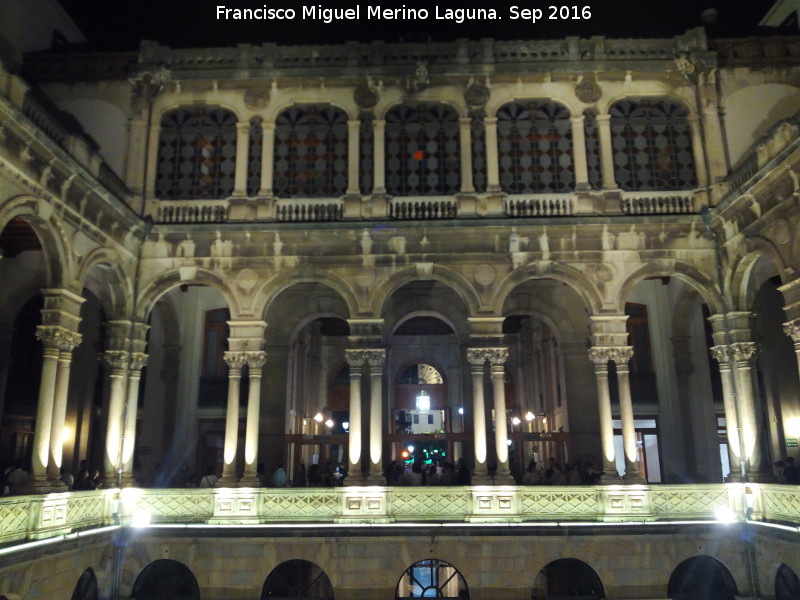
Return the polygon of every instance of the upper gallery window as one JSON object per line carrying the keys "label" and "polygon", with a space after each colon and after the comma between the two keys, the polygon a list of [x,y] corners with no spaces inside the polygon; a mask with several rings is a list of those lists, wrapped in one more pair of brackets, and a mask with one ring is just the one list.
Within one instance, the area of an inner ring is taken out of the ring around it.
{"label": "upper gallery window", "polygon": [[236,144],[236,116],[228,110],[211,107],[187,107],[170,111],[163,116],[161,122],[156,179],[156,196],[161,199],[205,199],[226,198],[232,194],[234,187]]}
{"label": "upper gallery window", "polygon": [[344,195],[347,189],[348,163],[348,132],[347,115],[343,110],[324,104],[297,105],[281,112],[276,119],[274,154],[274,194],[279,197],[335,197]]}
{"label": "upper gallery window", "polygon": [[504,105],[497,111],[497,131],[500,183],[503,190],[513,194],[549,193],[570,192],[574,187],[574,175],[571,124],[569,111],[562,106],[546,100],[518,100]]}
{"label": "upper gallery window", "polygon": [[610,109],[612,140],[616,182],[623,190],[638,191],[675,190],[693,189],[697,184],[689,112],[685,107],[668,99],[658,98],[628,99],[615,103]]}
{"label": "upper gallery window", "polygon": [[460,161],[459,118],[455,110],[443,104],[431,102],[414,102],[397,105],[387,113],[385,123],[385,159],[386,189],[389,194],[397,196],[435,196],[457,194],[460,184]]}

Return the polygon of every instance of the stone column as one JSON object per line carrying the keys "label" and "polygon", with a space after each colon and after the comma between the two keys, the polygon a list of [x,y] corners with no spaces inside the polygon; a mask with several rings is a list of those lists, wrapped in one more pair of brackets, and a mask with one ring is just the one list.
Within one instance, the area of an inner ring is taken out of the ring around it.
{"label": "stone column", "polygon": [[735,395],[732,383],[732,368],[727,345],[720,345],[710,348],[711,355],[718,363],[720,372],[726,425],[726,433],[728,441],[728,449],[731,471],[728,476],[728,481],[741,481],[741,446],[739,436],[739,429]]}
{"label": "stone column", "polygon": [[125,376],[128,356],[128,352],[117,350],[109,350],[104,353],[105,362],[111,367],[110,380],[110,395],[108,407],[108,414],[106,420],[106,439],[103,472],[103,479],[107,487],[116,487],[118,482],[117,475],[121,459],[121,447],[123,432],[123,414],[125,398]]}
{"label": "stone column", "polygon": [[687,475],[693,480],[698,481],[700,474],[697,462],[697,449],[695,441],[695,419],[691,417],[692,413],[691,390],[691,377],[694,372],[695,367],[691,349],[692,338],[688,336],[673,336],[671,340],[673,345],[673,357],[675,368],[678,403],[681,414],[686,415],[684,426],[682,431],[686,470]]}
{"label": "stone column", "polygon": [[273,194],[273,163],[274,153],[275,123],[262,122],[262,142],[261,187],[259,191],[259,196],[266,197],[271,197]]}
{"label": "stone column", "polygon": [[487,442],[486,429],[485,406],[483,381],[486,358],[486,350],[479,348],[469,348],[467,352],[467,359],[471,366],[473,407],[474,450],[475,458],[475,467],[473,483],[491,483],[491,479],[488,474],[487,463]]}
{"label": "stone column", "polygon": [[52,485],[47,479],[47,467],[49,458],[57,374],[60,351],[60,344],[65,334],[66,329],[56,326],[38,326],[36,335],[43,345],[42,369],[38,399],[33,445],[33,452],[30,477],[27,486],[32,492],[47,491]]}
{"label": "stone column", "polygon": [[248,368],[249,383],[248,404],[246,418],[245,447],[245,457],[244,474],[239,484],[243,487],[256,487],[261,485],[257,472],[261,389],[262,369],[267,359],[266,351],[249,351],[244,353]]}
{"label": "stone column", "polygon": [[460,191],[463,193],[474,192],[472,166],[471,121],[473,120],[469,117],[463,117],[459,119],[460,143],[460,156],[461,182]]}
{"label": "stone column", "polygon": [[599,419],[603,460],[603,478],[609,481],[620,479],[616,468],[614,439],[610,395],[608,384],[608,363],[611,358],[610,348],[602,347],[592,347],[589,351],[589,357],[595,366],[595,374],[597,382],[598,396]]}
{"label": "stone column", "polygon": [[494,412],[495,446],[497,458],[497,466],[493,483],[513,485],[514,481],[511,475],[508,456],[508,425],[506,412],[505,389],[505,365],[509,354],[507,348],[490,348],[487,357],[490,364],[494,404]]}
{"label": "stone column", "polygon": [[149,141],[149,145],[145,159],[147,162],[146,170],[147,174],[147,181],[144,182],[146,199],[151,199],[155,198],[155,191],[158,161],[158,154],[160,138],[160,123],[155,121],[150,125]]}
{"label": "stone column", "polygon": [[369,367],[370,379],[370,421],[369,437],[370,443],[370,469],[367,475],[367,484],[374,485],[385,485],[386,481],[383,475],[382,462],[382,437],[383,429],[382,406],[382,383],[383,367],[387,352],[383,349],[370,349],[365,351],[365,358]]}
{"label": "stone column", "polygon": [[749,481],[764,481],[764,474],[760,468],[761,456],[761,450],[759,442],[758,419],[755,404],[752,371],[752,363],[757,351],[756,342],[736,342],[730,348],[735,366],[738,386],[737,393],[743,450],[747,463],[747,473]]}
{"label": "stone column", "polygon": [[689,122],[692,136],[693,154],[695,162],[695,167],[698,185],[700,187],[705,187],[708,183],[707,173],[706,169],[702,138],[698,115],[692,114],[689,118]]}
{"label": "stone column", "polygon": [[248,163],[249,141],[250,123],[246,121],[237,123],[237,130],[235,164],[234,189],[232,196],[243,197],[247,195],[247,179]]}
{"label": "stone column", "polygon": [[133,461],[136,438],[136,431],[139,391],[141,379],[141,372],[147,362],[148,356],[141,352],[132,352],[128,373],[128,384],[127,403],[124,412],[124,438],[122,448],[122,479],[123,487],[129,487],[136,484],[133,475]]}
{"label": "stone column", "polygon": [[611,116],[607,114],[596,117],[600,147],[602,180],[604,189],[614,189],[618,187],[615,181],[615,175],[611,129]]}
{"label": "stone column", "polygon": [[633,354],[633,348],[628,346],[613,349],[612,359],[615,363],[616,368],[623,439],[623,445],[625,456],[626,472],[623,478],[628,483],[643,483],[639,461],[629,377],[629,361]]}
{"label": "stone column", "polygon": [[573,157],[575,172],[575,190],[586,190],[590,189],[588,174],[588,169],[584,126],[585,118],[582,114],[571,118],[573,149]]}
{"label": "stone column", "polygon": [[793,340],[796,357],[798,364],[798,370],[800,373],[800,319],[795,319],[784,324],[784,332]]}
{"label": "stone column", "polygon": [[348,120],[348,177],[346,193],[350,195],[358,195],[360,192],[359,179],[359,153],[360,131],[360,120]]}
{"label": "stone column", "polygon": [[237,480],[236,466],[238,437],[241,371],[246,362],[243,353],[227,351],[224,355],[224,359],[229,368],[228,375],[228,389],[223,459],[223,472],[220,482],[223,487],[235,487]]}
{"label": "stone column", "polygon": [[497,134],[497,117],[484,117],[485,132],[486,154],[487,180],[487,191],[492,192],[500,191],[499,172],[499,164]]}
{"label": "stone column", "polygon": [[353,484],[362,483],[361,468],[361,441],[362,435],[361,402],[361,385],[362,369],[365,359],[365,354],[363,350],[347,349],[345,352],[346,360],[349,366],[350,390],[350,407],[349,414],[350,426],[348,440],[348,477]]}
{"label": "stone column", "polygon": [[385,120],[379,120],[377,119],[373,121],[374,135],[373,147],[374,151],[374,169],[373,194],[386,194],[385,179]]}
{"label": "stone column", "polygon": [[49,454],[47,466],[47,478],[56,489],[64,489],[67,487],[60,480],[60,469],[62,465],[63,443],[63,433],[66,417],[72,350],[81,343],[82,336],[75,332],[64,330],[63,335],[58,344],[59,350],[58,364],[55,385],[49,447]]}

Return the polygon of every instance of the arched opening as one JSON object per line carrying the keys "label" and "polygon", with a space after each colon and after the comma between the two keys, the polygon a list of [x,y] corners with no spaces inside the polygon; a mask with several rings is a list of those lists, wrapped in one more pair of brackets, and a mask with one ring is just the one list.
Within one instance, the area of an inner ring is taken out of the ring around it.
{"label": "arched opening", "polygon": [[426,559],[413,564],[405,571],[397,585],[395,599],[418,598],[443,598],[455,600],[466,599],[470,597],[466,581],[461,573],[453,565],[438,559]]}
{"label": "arched opening", "polygon": [[729,571],[717,560],[709,556],[695,556],[684,561],[677,566],[670,577],[668,585],[668,595],[671,600],[734,600],[737,592],[735,583]]}
{"label": "arched opening", "polygon": [[200,591],[198,583],[194,575],[190,569],[178,561],[167,559],[159,559],[146,566],[137,577],[132,588],[131,598],[135,600],[200,600]]}
{"label": "arched opening", "polygon": [[333,600],[334,596],[333,588],[327,575],[320,567],[309,561],[294,559],[282,563],[273,569],[265,581],[260,598],[264,600],[312,599]]}
{"label": "arched opening", "polygon": [[80,577],[72,593],[71,600],[98,600],[99,595],[97,578],[93,569],[91,568],[87,568]]}
{"label": "arched opening", "polygon": [[586,563],[577,559],[567,558],[554,561],[545,566],[539,573],[534,582],[530,600],[588,600],[605,598],[602,582],[596,572]]}
{"label": "arched opening", "polygon": [[800,597],[800,579],[794,571],[785,564],[781,564],[776,574],[775,583],[775,600],[795,600]]}

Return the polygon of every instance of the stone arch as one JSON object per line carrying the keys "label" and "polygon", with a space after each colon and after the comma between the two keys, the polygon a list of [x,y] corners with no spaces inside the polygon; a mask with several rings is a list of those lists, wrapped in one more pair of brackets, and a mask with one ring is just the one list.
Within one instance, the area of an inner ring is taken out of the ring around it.
{"label": "stone arch", "polygon": [[371,304],[371,314],[378,315],[383,313],[387,302],[394,292],[403,286],[414,281],[433,280],[448,286],[464,301],[470,315],[478,314],[481,306],[480,299],[477,292],[467,278],[457,271],[440,265],[434,265],[431,274],[420,276],[418,269],[412,266],[398,271],[383,281],[373,290]]}
{"label": "stone arch", "polygon": [[252,304],[255,308],[254,312],[265,317],[278,296],[288,288],[299,283],[317,283],[327,286],[337,293],[346,303],[350,317],[359,313],[359,303],[355,292],[348,281],[343,277],[331,271],[317,268],[300,268],[283,271],[265,282],[255,293]]}
{"label": "stone arch", "polygon": [[[723,98],[723,107],[725,111],[725,127],[731,166],[736,167],[745,157],[753,146],[763,138],[775,124],[796,114],[798,104],[800,104],[800,87],[788,83],[764,82],[739,88]],[[757,115],[762,118],[757,122],[752,118]]]}
{"label": "stone arch", "polygon": [[89,566],[82,574],[78,580],[71,596],[71,600],[98,600],[99,594],[97,577],[93,569]]}
{"label": "stone arch", "polygon": [[677,565],[670,576],[667,588],[667,594],[671,600],[734,600],[737,591],[735,582],[730,572],[718,559],[705,555],[699,555],[687,559]]}
{"label": "stone arch", "polygon": [[591,314],[598,314],[602,307],[603,303],[601,294],[594,284],[580,271],[562,263],[550,262],[543,267],[536,263],[527,265],[512,272],[503,279],[497,287],[491,302],[494,314],[500,314],[506,300],[516,287],[531,279],[553,279],[566,284],[578,294]]}
{"label": "stone arch", "polygon": [[574,558],[561,558],[546,564],[538,573],[533,583],[531,596],[532,600],[545,600],[552,598],[557,600],[562,598],[575,597],[587,600],[591,598],[601,599],[605,597],[602,582],[598,574],[587,562]]}
{"label": "stone arch", "polygon": [[522,100],[546,100],[562,106],[567,109],[571,116],[578,116],[581,110],[574,105],[565,97],[557,95],[545,93],[537,94],[520,94],[515,87],[510,93],[504,94],[495,94],[494,90],[484,109],[487,115],[492,115],[496,116],[497,111],[503,106],[508,103]]}
{"label": "stone arch", "polygon": [[800,597],[800,579],[792,568],[784,563],[782,563],[777,570],[775,578],[774,591],[776,600],[792,600]]}
{"label": "stone arch", "polygon": [[0,231],[5,228],[9,221],[16,216],[25,220],[35,232],[38,238],[45,257],[46,279],[46,287],[63,288],[67,286],[73,266],[63,225],[58,222],[54,214],[54,208],[46,200],[33,196],[19,196],[7,202],[0,211]]}
{"label": "stone arch", "polygon": [[193,278],[185,280],[181,278],[179,270],[174,269],[164,273],[159,277],[148,284],[140,293],[136,317],[145,321],[158,300],[168,291],[183,284],[197,283],[217,289],[223,297],[230,310],[232,319],[240,318],[241,310],[240,303],[236,295],[217,273],[204,269],[197,269]]}
{"label": "stone arch", "polygon": [[669,100],[679,104],[688,111],[690,115],[695,115],[695,109],[691,100],[677,93],[673,90],[665,89],[657,92],[641,93],[636,93],[624,92],[618,95],[607,98],[602,102],[598,102],[597,106],[599,115],[608,115],[612,107],[620,101],[636,99],[654,99],[659,98]]}
{"label": "stone arch", "polygon": [[[459,118],[468,117],[468,111],[467,107],[458,102],[446,97],[420,95],[412,100],[416,102],[431,103],[442,104],[455,111]],[[384,119],[389,112],[395,108],[410,101],[408,97],[400,96],[392,101],[381,107],[380,111],[376,110],[376,119]]]}
{"label": "stone arch", "polygon": [[635,269],[630,273],[619,286],[614,296],[613,304],[617,314],[624,314],[625,303],[633,289],[640,281],[652,277],[675,277],[684,281],[698,291],[708,305],[712,315],[724,312],[724,304],[717,285],[711,277],[692,264],[676,260],[654,261],[646,263]]}
{"label": "stone arch", "polygon": [[417,597],[433,597],[470,598],[469,590],[466,580],[460,570],[451,563],[435,558],[428,558],[416,562],[408,567],[398,581],[395,593],[395,600]]}
{"label": "stone arch", "polygon": [[[507,317],[518,315],[529,315],[545,323],[559,341],[570,341],[577,342],[584,339],[567,312],[557,305],[545,303],[538,299],[529,297],[527,302],[523,303],[520,298],[515,297],[513,290],[507,297],[503,307],[502,316]],[[586,332],[587,336],[589,332],[587,324]]]}
{"label": "stone arch", "polygon": [[773,245],[762,237],[756,240],[749,240],[749,245],[752,250],[738,260],[731,270],[728,283],[731,295],[734,310],[749,310],[753,303],[755,294],[763,283],[772,276],[780,274],[783,270],[782,262]]}
{"label": "stone arch", "polygon": [[346,114],[349,120],[353,120],[358,118],[358,107],[348,106],[344,103],[335,99],[330,100],[320,101],[317,92],[312,92],[307,98],[300,95],[293,96],[284,100],[281,104],[270,105],[269,109],[263,115],[266,121],[274,123],[281,113],[293,107],[312,104],[326,104],[341,110]]}
{"label": "stone arch", "polygon": [[200,107],[211,109],[219,108],[229,111],[235,115],[238,122],[242,122],[243,118],[241,108],[232,103],[227,102],[220,98],[210,101],[194,102],[176,99],[163,104],[155,108],[152,119],[154,123],[160,123],[164,116],[172,111],[185,108]]}
{"label": "stone arch", "polygon": [[[109,318],[123,318],[132,312],[132,300],[134,296],[133,283],[125,272],[122,266],[122,260],[118,253],[112,249],[104,248],[98,248],[89,253],[78,266],[76,278],[78,289],[89,288],[100,300]],[[93,281],[93,271],[98,268],[104,270],[104,276]],[[94,289],[100,285],[104,285],[103,289]]]}
{"label": "stone arch", "polygon": [[[433,308],[430,310],[417,310],[406,313],[400,318],[392,322],[391,327],[386,330],[384,343],[387,343],[389,339],[393,336],[396,330],[404,323],[416,317],[423,316],[435,317],[450,326],[454,333],[459,334],[460,330],[457,324],[443,312]],[[437,298],[433,298],[432,305],[436,303]]]}
{"label": "stone arch", "polygon": [[164,600],[200,600],[200,590],[196,577],[188,567],[179,561],[168,559],[158,559],[148,564],[139,574],[134,582],[131,594],[131,598],[135,600],[148,600],[152,598],[158,598]]}
{"label": "stone arch", "polygon": [[332,583],[326,572],[314,562],[301,559],[292,559],[283,562],[274,567],[264,581],[260,597],[263,600],[287,600],[291,598],[297,598],[333,600],[334,596]]}

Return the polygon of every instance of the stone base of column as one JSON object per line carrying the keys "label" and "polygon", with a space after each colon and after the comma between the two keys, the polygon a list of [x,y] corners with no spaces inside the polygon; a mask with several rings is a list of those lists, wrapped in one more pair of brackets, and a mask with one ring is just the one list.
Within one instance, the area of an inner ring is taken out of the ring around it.
{"label": "stone base of column", "polygon": [[229,475],[223,475],[218,481],[216,487],[223,488],[233,488],[238,487],[239,482],[239,478],[235,476]]}
{"label": "stone base of column", "polygon": [[516,485],[516,481],[510,473],[496,473],[493,478],[492,483],[495,485]]}
{"label": "stone base of column", "polygon": [[647,482],[641,475],[637,473],[629,475],[626,473],[621,479],[622,483],[627,485],[642,484],[646,484]]}
{"label": "stone base of column", "polygon": [[773,474],[767,472],[759,471],[753,471],[747,473],[748,481],[752,483],[776,483],[776,480]]}
{"label": "stone base of column", "polygon": [[63,490],[54,490],[53,483],[45,478],[38,479],[40,478],[29,477],[26,483],[18,489],[16,493],[26,494],[24,495],[33,494],[38,494],[49,493],[53,491],[65,491]]}
{"label": "stone base of column", "polygon": [[367,476],[365,481],[365,485],[370,486],[380,486],[382,487],[387,485],[386,479],[383,475],[377,474],[372,474],[372,473]]}
{"label": "stone base of column", "polygon": [[[262,483],[260,479],[257,474],[245,474],[238,482],[237,487],[244,487],[259,488],[263,487]],[[222,487],[230,487],[224,485]]]}
{"label": "stone base of column", "polygon": [[47,481],[51,487],[51,492],[62,492],[69,491],[67,486],[64,482],[59,479],[51,480],[53,479]]}
{"label": "stone base of column", "polygon": [[471,485],[493,485],[493,478],[485,468],[480,470],[476,469],[471,478]]}
{"label": "stone base of column", "polygon": [[609,485],[618,484],[622,482],[621,478],[616,470],[611,471],[606,471],[601,475],[600,482],[603,485]]}
{"label": "stone base of column", "polygon": [[122,480],[122,487],[125,488],[135,487],[139,487],[139,483],[135,480],[132,474],[124,474]]}

